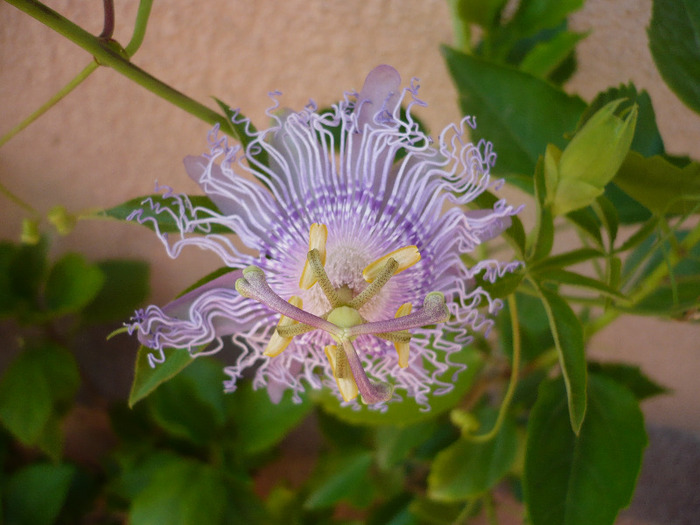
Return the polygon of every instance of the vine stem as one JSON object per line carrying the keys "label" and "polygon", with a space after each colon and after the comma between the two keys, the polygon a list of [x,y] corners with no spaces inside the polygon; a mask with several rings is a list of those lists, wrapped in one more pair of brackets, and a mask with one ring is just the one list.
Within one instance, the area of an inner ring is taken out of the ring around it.
{"label": "vine stem", "polygon": [[515,293],[508,296],[508,302],[511,318],[513,348],[512,367],[509,382],[496,420],[491,430],[486,433],[472,436],[468,435],[464,436],[467,440],[477,443],[483,443],[492,440],[498,433],[504,421],[518,382],[520,365],[521,345],[519,323]]}
{"label": "vine stem", "polygon": [[16,135],[35,121],[54,106],[87,78],[93,72],[100,66],[94,60],[84,68],[77,76],[72,79],[62,88],[57,92],[46,102],[25,119],[14,127],[0,139],[0,148]]}
{"label": "vine stem", "polygon": [[[696,244],[700,242],[700,223],[688,232],[684,239],[680,242],[676,248],[671,250],[666,259],[662,260],[659,264],[645,279],[637,290],[629,297],[632,305],[635,305],[657,289],[658,285],[669,275],[671,268],[677,265],[681,260],[685,253],[689,252]],[[586,338],[590,338],[594,334],[603,329],[623,313],[623,311],[610,309],[592,322],[586,328]]]}
{"label": "vine stem", "polygon": [[173,88],[138,67],[130,62],[127,50],[120,49],[115,42],[102,39],[91,34],[43,4],[35,0],[4,0],[73,42],[95,57],[98,63],[109,67],[167,101],[209,124],[220,124],[224,130],[229,123],[225,117]]}
{"label": "vine stem", "polygon": [[[14,127],[0,139],[0,148],[2,146],[48,111],[71,92],[93,73],[99,66],[98,61],[91,61],[78,75],[72,79],[46,102],[21,122]],[[140,47],[144,38],[153,0],[141,0],[138,10],[132,37],[125,50],[130,58]],[[26,202],[16,195],[0,182],[0,192],[9,200],[36,217],[40,216],[39,212]],[[103,34],[108,31],[111,37],[110,24],[113,30],[114,14],[106,0],[105,5],[105,27]]]}

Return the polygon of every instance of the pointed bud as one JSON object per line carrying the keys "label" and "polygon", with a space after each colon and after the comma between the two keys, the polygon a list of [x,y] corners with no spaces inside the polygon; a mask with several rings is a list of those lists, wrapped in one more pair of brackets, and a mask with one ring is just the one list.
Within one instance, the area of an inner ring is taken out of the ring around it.
{"label": "pointed bud", "polygon": [[623,99],[608,103],[591,117],[576,134],[562,153],[550,144],[545,155],[545,177],[547,189],[547,198],[555,215],[561,215],[589,205],[603,192],[605,187],[614,177],[629,151],[634,134],[637,117],[637,106],[623,109],[621,117],[615,114]]}

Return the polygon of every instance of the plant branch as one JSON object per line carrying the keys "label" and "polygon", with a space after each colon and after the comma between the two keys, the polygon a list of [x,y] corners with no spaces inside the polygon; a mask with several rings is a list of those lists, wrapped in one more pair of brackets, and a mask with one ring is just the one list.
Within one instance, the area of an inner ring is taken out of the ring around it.
{"label": "plant branch", "polygon": [[73,42],[95,57],[98,63],[109,67],[167,101],[206,122],[212,125],[219,124],[225,130],[228,125],[227,118],[171,87],[130,62],[127,51],[116,46],[114,41],[107,41],[94,36],[40,2],[33,0],[5,0]]}

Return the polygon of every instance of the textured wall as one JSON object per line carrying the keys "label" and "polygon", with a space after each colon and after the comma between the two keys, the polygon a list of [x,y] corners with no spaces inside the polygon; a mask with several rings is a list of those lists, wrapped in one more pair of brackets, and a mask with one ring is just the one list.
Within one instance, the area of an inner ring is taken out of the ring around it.
{"label": "textured wall", "polygon": [[[201,102],[214,95],[241,109],[258,124],[264,124],[269,90],[283,90],[283,104],[297,109],[311,97],[321,105],[333,102],[347,89],[359,89],[367,72],[378,63],[391,63],[408,79],[412,76],[421,78],[421,96],[431,105],[419,113],[434,131],[459,117],[455,93],[437,47],[452,40],[446,0],[209,0],[205,2],[172,0],[155,2],[145,42],[133,62]],[[0,149],[0,177],[3,183],[42,212],[60,203],[73,212],[94,207],[107,207],[152,190],[155,179],[189,193],[197,190],[182,170],[181,157],[204,151],[207,126],[110,70],[102,68],[47,115]],[[700,157],[700,119],[688,111],[663,84],[649,56],[645,32],[652,2],[639,0],[590,0],[572,22],[577,30],[594,30],[597,36],[580,44],[580,70],[569,86],[589,100],[598,90],[631,80],[651,93],[668,150]],[[9,5],[0,2],[0,135],[5,133],[74,76],[91,59],[85,52]],[[593,344],[596,355],[641,361],[651,375],[670,384],[680,382],[675,396],[648,402],[646,410],[653,420],[700,431],[700,420],[693,405],[700,392],[694,381],[700,369],[697,357],[697,327],[626,318],[597,337]],[[153,263],[153,300],[162,302],[206,272],[217,267],[217,260],[206,253],[188,252],[177,261],[169,260],[150,232],[133,226],[86,220],[67,238],[55,239],[56,252],[78,249],[95,259],[110,257],[144,257]],[[101,31],[101,2],[54,0],[46,3],[95,34]],[[116,0],[117,24],[115,38],[124,44],[129,41],[137,0]],[[0,238],[17,238],[21,217],[16,207],[3,200],[0,209]]]}

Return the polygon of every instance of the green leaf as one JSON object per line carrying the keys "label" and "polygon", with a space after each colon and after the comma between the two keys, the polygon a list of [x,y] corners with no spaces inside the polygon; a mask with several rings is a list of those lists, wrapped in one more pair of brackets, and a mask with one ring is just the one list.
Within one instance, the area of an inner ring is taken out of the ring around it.
{"label": "green leaf", "polygon": [[99,267],[86,261],[82,255],[75,253],[69,253],[56,262],[50,271],[46,285],[45,295],[47,308],[55,314],[62,314],[78,312],[95,298],[103,285],[104,276]]}
{"label": "green leaf", "polygon": [[223,373],[219,363],[210,359],[200,358],[174,378],[163,385],[148,398],[151,415],[158,425],[171,435],[188,440],[200,446],[213,442],[223,427],[226,417],[223,395]]}
{"label": "green leaf", "polygon": [[589,372],[594,374],[606,376],[627,388],[640,401],[655,396],[669,393],[668,389],[660,385],[651,379],[642,372],[640,367],[623,363],[608,363],[589,362]]}
{"label": "green leaf", "polygon": [[595,215],[589,207],[587,207],[570,212],[566,216],[566,218],[573,223],[594,242],[602,249],[604,248],[603,240],[601,232],[601,225]]}
{"label": "green leaf", "polygon": [[0,419],[5,427],[23,443],[30,446],[40,444],[42,439],[52,437],[43,435],[47,432],[52,433],[57,429],[55,414],[66,410],[76,393],[80,382],[78,369],[74,358],[68,351],[51,343],[25,350],[10,364],[0,383]]}
{"label": "green leaf", "polygon": [[531,265],[529,269],[534,272],[544,272],[551,269],[561,268],[581,263],[595,258],[599,258],[605,256],[605,252],[592,248],[581,248],[545,258]]}
{"label": "green leaf", "polygon": [[518,8],[509,25],[509,29],[516,31],[523,35],[532,35],[544,29],[552,28],[560,24],[571,13],[579,9],[583,6],[584,0],[530,0],[519,2]]}
{"label": "green leaf", "polygon": [[149,355],[158,352],[142,345],[138,350],[135,366],[134,379],[129,396],[129,406],[132,407],[138,402],[148,396],[162,384],[174,377],[182,371],[194,361],[186,349],[166,349],[163,351],[165,358],[164,362],[160,363],[155,363],[152,368],[149,359]]}
{"label": "green leaf", "polygon": [[428,440],[433,434],[436,429],[436,425],[435,421],[427,421],[403,427],[395,426],[386,426],[377,428],[375,446],[377,463],[382,469],[387,470],[406,460],[411,450]]}
{"label": "green leaf", "polygon": [[587,403],[586,384],[587,373],[582,326],[570,306],[558,295],[538,286],[538,292],[543,305],[547,313],[548,319],[559,357],[559,361],[566,386],[571,427],[575,433],[579,432],[585,416]]}
{"label": "green leaf", "polygon": [[509,67],[499,65],[466,55],[445,46],[442,51],[459,93],[460,104],[464,114],[477,116],[478,128],[471,133],[473,140],[486,139],[497,145],[498,162],[493,172],[500,174],[533,174],[538,158],[543,154],[548,143],[552,143],[562,148],[567,144],[563,134],[574,130],[577,122],[586,105],[580,98],[570,96],[541,79]]}
{"label": "green leaf", "polygon": [[693,162],[683,167],[677,167],[665,158],[660,156],[646,158],[635,152],[630,152],[623,163],[614,180],[615,184],[636,200],[654,212],[660,215],[669,214],[681,214],[694,211],[696,205],[700,197],[700,163]]}
{"label": "green leaf", "polygon": [[649,44],[652,55],[661,75],[667,84],[685,104],[696,112],[700,113],[700,6],[696,0],[654,0],[651,22],[648,29]]}
{"label": "green leaf", "polygon": [[[134,211],[141,210],[139,221],[132,219],[133,223],[142,225],[155,231],[154,221],[156,222],[161,233],[168,233],[181,232],[174,217],[180,217],[180,205],[175,197],[166,197],[160,194],[153,194],[131,199],[114,207],[100,211],[97,215],[123,221],[127,221]],[[187,197],[194,208],[204,208],[217,211],[216,205],[206,196],[193,195]],[[219,233],[228,234],[233,233],[230,229],[218,224],[211,224],[210,230],[195,229],[195,233]],[[153,205],[159,210],[170,210],[157,213],[152,209]]]}
{"label": "green leaf", "polygon": [[312,489],[304,504],[305,509],[313,510],[327,508],[342,500],[347,500],[357,496],[361,498],[368,488],[369,482],[368,477],[370,467],[372,463],[372,454],[368,451],[361,450],[352,452],[347,451],[336,457],[331,457],[328,461],[320,462],[320,467],[316,474]]}
{"label": "green leaf", "polygon": [[461,351],[451,356],[451,362],[466,364],[467,368],[463,371],[453,381],[454,368],[451,368],[440,377],[441,381],[454,383],[454,389],[445,395],[429,396],[430,410],[426,410],[415,402],[413,398],[404,397],[402,401],[388,404],[385,412],[370,409],[363,405],[359,411],[350,406],[341,406],[337,398],[326,389],[312,395],[321,405],[324,410],[342,420],[353,424],[376,425],[408,425],[435,418],[439,414],[451,409],[464,395],[472,386],[476,375],[483,365],[483,359],[481,353],[472,346],[467,346]]}
{"label": "green leaf", "polygon": [[542,282],[549,282],[559,284],[563,284],[580,287],[595,291],[614,298],[623,299],[626,297],[618,291],[607,284],[596,279],[565,270],[561,269],[549,269],[545,271],[532,272]]}
{"label": "green leaf", "polygon": [[227,489],[221,474],[210,466],[185,458],[178,458],[156,470],[151,477],[147,486],[136,497],[132,503],[129,523],[136,525],[166,524],[171,525],[216,525],[222,523],[227,496]]}
{"label": "green leaf", "polygon": [[520,70],[540,78],[545,78],[564,62],[564,60],[574,52],[576,46],[581,40],[587,36],[587,33],[578,33],[567,31],[561,31],[551,39],[547,41],[540,42],[534,46],[532,50],[528,53],[519,65]]}
{"label": "green leaf", "polygon": [[595,525],[612,524],[618,512],[629,503],[641,465],[643,450],[647,443],[642,414],[635,398],[627,389],[607,378],[591,374],[589,388],[589,410],[578,436],[571,432],[567,410],[565,387],[562,380],[551,380],[542,384],[537,402],[531,413],[528,431],[524,478],[525,498],[531,523],[535,525]]}
{"label": "green leaf", "polygon": [[[506,418],[495,438],[483,443],[476,443],[464,437],[448,447],[438,454],[433,462],[428,480],[428,491],[432,499],[442,501],[460,501],[474,497],[494,487],[509,471],[515,459],[517,447],[516,426],[512,418]],[[497,412],[492,409],[481,411],[479,418],[482,424],[481,428],[491,428],[496,420]]]}
{"label": "green leaf", "polygon": [[456,0],[456,12],[457,16],[466,22],[478,25],[486,29],[488,29],[495,25],[499,18],[502,10],[508,0]]}
{"label": "green leaf", "polygon": [[682,319],[696,317],[700,308],[700,275],[693,276],[676,276],[673,283],[666,283],[659,286],[642,300],[632,306],[623,309],[637,315],[649,315]]}
{"label": "green leaf", "polygon": [[228,411],[238,430],[235,440],[236,446],[243,454],[256,454],[268,449],[280,442],[291,429],[295,428],[308,414],[313,407],[307,396],[303,398],[301,403],[294,403],[293,398],[293,393],[287,389],[280,401],[276,404],[271,401],[267,389],[253,390],[251,382],[243,382],[232,395],[227,396]]}
{"label": "green leaf", "polygon": [[125,319],[132,315],[135,309],[147,299],[149,292],[149,267],[146,262],[134,260],[107,260],[97,264],[104,277],[104,284],[97,295],[82,313],[83,320],[90,323],[101,323]]}
{"label": "green leaf", "polygon": [[55,522],[64,504],[71,483],[75,475],[75,467],[65,464],[53,464],[35,463],[24,468],[13,474],[6,487],[4,496],[6,513],[5,519],[8,524],[37,525],[51,525]]}

